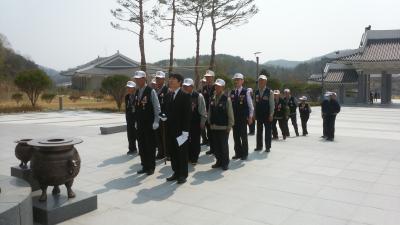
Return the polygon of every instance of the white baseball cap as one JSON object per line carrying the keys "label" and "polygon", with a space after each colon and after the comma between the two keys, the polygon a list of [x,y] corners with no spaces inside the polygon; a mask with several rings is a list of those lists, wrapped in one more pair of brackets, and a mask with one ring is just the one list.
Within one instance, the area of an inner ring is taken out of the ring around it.
{"label": "white baseball cap", "polygon": [[194,81],[190,78],[186,78],[186,80],[185,78],[182,85],[185,86],[193,86],[194,85]]}
{"label": "white baseball cap", "polygon": [[290,92],[290,89],[284,89],[285,94],[286,92]]}
{"label": "white baseball cap", "polygon": [[235,73],[232,79],[244,79],[244,75],[240,73],[236,73],[236,75]]}
{"label": "white baseball cap", "polygon": [[146,77],[146,73],[143,71],[136,71],[134,77],[135,78],[145,78]]}
{"label": "white baseball cap", "polygon": [[324,95],[326,97],[330,97],[328,96],[332,95],[332,92],[327,91]]}
{"label": "white baseball cap", "polygon": [[132,81],[128,81],[126,86],[130,88],[135,88],[136,87],[136,83]]}
{"label": "white baseball cap", "polygon": [[263,75],[260,75],[258,79],[260,80],[260,79],[264,80],[268,80],[267,76]]}
{"label": "white baseball cap", "polygon": [[280,91],[278,90],[274,90],[273,94],[275,95],[280,94]]}
{"label": "white baseball cap", "polygon": [[302,101],[307,101],[307,97],[305,96],[303,96],[298,99]]}
{"label": "white baseball cap", "polygon": [[209,76],[214,77],[215,75],[215,73],[211,70],[207,70],[204,76],[204,77]]}
{"label": "white baseball cap", "polygon": [[225,85],[225,81],[222,79],[217,79],[214,84],[215,85],[224,87]]}
{"label": "white baseball cap", "polygon": [[162,71],[157,71],[155,75],[156,78],[165,78],[165,73]]}

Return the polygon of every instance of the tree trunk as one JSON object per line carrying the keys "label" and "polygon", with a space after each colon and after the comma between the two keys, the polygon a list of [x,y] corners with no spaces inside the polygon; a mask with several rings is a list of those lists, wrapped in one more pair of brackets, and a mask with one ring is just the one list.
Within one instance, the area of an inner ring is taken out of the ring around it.
{"label": "tree trunk", "polygon": [[199,51],[200,45],[200,30],[197,30],[196,28],[196,47],[195,64],[195,85],[196,89],[198,89],[200,80],[199,66],[200,62],[200,49]]}
{"label": "tree trunk", "polygon": [[174,30],[175,26],[176,12],[176,7],[175,0],[173,0],[172,3],[172,19],[171,24],[170,49],[170,53],[169,68],[168,70],[169,74],[173,71],[174,57]]}
{"label": "tree trunk", "polygon": [[[216,42],[217,30],[214,18],[214,9],[212,9],[211,16],[211,20],[213,32],[212,42],[211,47],[211,53],[209,69],[212,70],[216,69],[215,68],[215,48]],[[214,8],[214,2],[213,0],[212,8]]]}
{"label": "tree trunk", "polygon": [[140,22],[140,26],[139,39],[139,43],[141,58],[141,64],[140,66],[142,71],[146,72],[146,61],[145,52],[144,35],[144,23],[143,6],[143,0],[139,0],[139,4]]}

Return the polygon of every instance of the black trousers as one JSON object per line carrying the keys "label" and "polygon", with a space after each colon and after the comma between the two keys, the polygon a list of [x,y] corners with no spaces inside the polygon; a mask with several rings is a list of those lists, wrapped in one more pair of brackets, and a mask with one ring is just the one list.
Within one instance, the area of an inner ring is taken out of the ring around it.
{"label": "black trousers", "polygon": [[309,119],[309,115],[305,116],[300,116],[301,120],[301,122],[303,134],[304,135],[308,134],[307,127],[307,123]]}
{"label": "black trousers", "polygon": [[208,134],[207,130],[207,126],[208,122],[206,122],[206,126],[205,128],[201,130],[201,136],[203,145],[204,144],[208,144],[209,142]]}
{"label": "black trousers", "polygon": [[206,124],[207,136],[210,147],[210,150],[208,150],[212,153],[214,153],[214,148],[212,142],[213,142],[213,138],[212,138],[210,125],[207,121]]}
{"label": "black trousers", "polygon": [[286,137],[288,135],[286,135],[287,133],[286,128],[287,122],[286,122],[287,120],[283,118],[281,119],[274,119],[272,123],[272,135],[274,138],[278,138],[277,124],[278,122],[282,135],[282,136]]}
{"label": "black trousers", "polygon": [[164,144],[163,136],[165,136],[166,126],[165,122],[161,121],[160,120],[160,125],[158,129],[156,130],[157,144],[157,150],[158,148],[157,156],[162,157],[169,156],[168,152],[166,148],[167,147],[164,147],[166,143]]}
{"label": "black trousers", "polygon": [[200,143],[201,130],[200,125],[200,121],[199,123],[193,124],[191,126],[189,133],[189,138],[188,151],[189,161],[196,163],[197,163],[199,156],[201,148]]}
{"label": "black trousers", "polygon": [[325,115],[322,116],[323,122],[323,136],[326,137],[327,137],[328,133],[327,135],[328,132],[327,131],[327,116]]}
{"label": "black trousers", "polygon": [[254,135],[255,131],[256,123],[254,122],[250,125],[249,126],[249,133],[253,133]]}
{"label": "black trousers", "polygon": [[137,137],[135,125],[134,116],[130,114],[126,114],[127,131],[127,135],[129,146],[129,151],[137,151],[136,143]]}
{"label": "black trousers", "polygon": [[266,149],[270,149],[271,147],[271,122],[267,121],[257,120],[257,125],[256,144],[256,148],[258,149],[262,149],[263,147],[263,142],[262,138],[263,134],[263,130],[265,127],[265,136],[264,141],[265,139],[265,145]]}
{"label": "black trousers", "polygon": [[155,132],[152,128],[152,124],[146,125],[142,125],[138,124],[138,141],[139,153],[141,160],[141,162],[143,169],[147,171],[156,169],[155,168],[155,162],[156,144],[154,141]]}
{"label": "black trousers", "polygon": [[167,146],[171,159],[171,166],[174,173],[178,178],[187,178],[188,174],[188,149],[187,151],[189,141],[187,141],[179,147],[175,136],[168,135]]}
{"label": "black trousers", "polygon": [[216,164],[222,166],[222,167],[230,165],[229,164],[229,148],[228,141],[229,133],[225,130],[212,130],[211,133],[212,136],[215,141],[214,143],[213,141],[213,146],[215,150]]}
{"label": "black trousers", "polygon": [[330,115],[326,116],[326,126],[327,126],[326,130],[327,134],[326,135],[328,139],[334,139],[335,127],[335,125],[336,115]]}
{"label": "black trousers", "polygon": [[[298,134],[298,129],[297,120],[297,116],[296,114],[293,114],[289,115],[289,117],[290,119],[296,134],[297,136]],[[287,126],[287,136],[290,136],[289,128]]]}
{"label": "black trousers", "polygon": [[235,152],[235,156],[242,157],[247,157],[248,155],[248,142],[247,125],[247,121],[245,120],[240,120],[236,121],[235,119],[235,123],[233,127],[234,147]]}

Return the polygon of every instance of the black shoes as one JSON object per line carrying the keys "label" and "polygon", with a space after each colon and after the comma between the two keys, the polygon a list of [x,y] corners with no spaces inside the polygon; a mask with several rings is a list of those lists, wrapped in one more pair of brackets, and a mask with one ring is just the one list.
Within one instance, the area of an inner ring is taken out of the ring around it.
{"label": "black shoes", "polygon": [[167,182],[168,180],[168,182],[177,180],[178,185],[179,184],[182,184],[186,182],[187,181],[186,178],[183,177],[179,178],[174,174],[172,176],[166,179]]}
{"label": "black shoes", "polygon": [[234,160],[239,159],[242,157],[235,155],[231,158]]}
{"label": "black shoes", "polygon": [[255,132],[251,132],[247,134],[250,136],[254,136],[255,134]]}
{"label": "black shoes", "polygon": [[186,181],[186,178],[180,178],[177,180],[177,184],[181,184],[186,183],[187,179]]}
{"label": "black shoes", "polygon": [[156,160],[160,160],[165,158],[163,155],[159,154],[156,155]]}
{"label": "black shoes", "polygon": [[283,140],[286,140],[286,136],[283,136]]}
{"label": "black shoes", "polygon": [[148,170],[148,171],[145,173],[149,176],[154,174],[154,170]]}
{"label": "black shoes", "polygon": [[270,148],[269,148],[264,151],[268,153],[270,152]]}
{"label": "black shoes", "polygon": [[212,166],[213,169],[221,167],[221,165],[217,163],[213,165]]}
{"label": "black shoes", "polygon": [[240,160],[247,160],[248,156],[244,156],[240,158],[242,159]]}
{"label": "black shoes", "polygon": [[222,166],[222,168],[221,166],[222,170],[226,171],[227,169],[228,171],[228,166]]}
{"label": "black shoes", "polygon": [[214,152],[210,150],[205,153],[208,155],[214,154]]}
{"label": "black shoes", "polygon": [[173,181],[178,179],[176,175],[174,173],[172,176],[167,178],[166,181]]}
{"label": "black shoes", "polygon": [[136,172],[139,174],[143,174],[148,172],[144,169],[142,169]]}
{"label": "black shoes", "polygon": [[127,153],[127,155],[133,155],[137,153],[137,150],[129,150]]}
{"label": "black shoes", "polygon": [[261,148],[255,148],[254,151],[261,151],[263,149]]}

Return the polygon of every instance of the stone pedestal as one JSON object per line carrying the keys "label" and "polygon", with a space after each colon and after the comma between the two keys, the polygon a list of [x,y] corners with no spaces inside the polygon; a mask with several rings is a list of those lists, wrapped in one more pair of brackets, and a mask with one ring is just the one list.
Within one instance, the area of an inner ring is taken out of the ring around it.
{"label": "stone pedestal", "polygon": [[61,191],[61,195],[54,196],[50,193],[47,198],[47,202],[39,202],[39,198],[41,194],[41,191],[32,192],[33,215],[35,223],[45,225],[51,225],[59,223],[79,216],[97,209],[97,196],[95,195],[80,191],[75,190],[76,196],[75,198],[68,199],[65,192],[66,190],[60,185]]}
{"label": "stone pedestal", "polygon": [[112,134],[116,133],[123,132],[127,131],[127,126],[125,125],[121,125],[119,126],[102,127],[100,127],[101,134],[103,135]]}
{"label": "stone pedestal", "polygon": [[23,180],[18,178],[0,175],[0,185],[1,189],[0,198],[0,225],[33,225],[32,208],[31,190],[30,186],[27,182]]}
{"label": "stone pedestal", "polygon": [[389,104],[391,103],[392,91],[392,75],[390,74],[382,74],[381,81],[381,104]]}
{"label": "stone pedestal", "polygon": [[11,176],[19,178],[24,180],[30,184],[32,191],[35,191],[40,189],[40,186],[37,180],[35,179],[34,179],[32,170],[30,168],[26,169],[23,169],[18,166],[13,166],[15,167],[11,167]]}

